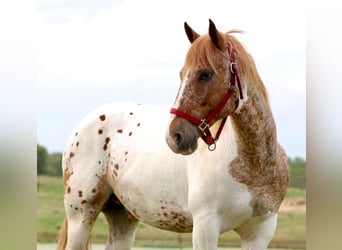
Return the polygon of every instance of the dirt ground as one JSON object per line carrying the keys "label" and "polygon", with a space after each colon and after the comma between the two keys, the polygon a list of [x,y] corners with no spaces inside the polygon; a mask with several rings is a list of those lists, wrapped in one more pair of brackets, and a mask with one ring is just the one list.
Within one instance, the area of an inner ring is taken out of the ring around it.
{"label": "dirt ground", "polygon": [[291,199],[286,199],[281,205],[279,209],[280,213],[281,212],[298,211],[306,213],[306,200],[303,198],[289,198]]}
{"label": "dirt ground", "polygon": [[[55,249],[56,245],[54,244],[37,244],[37,250],[51,250]],[[169,248],[140,248],[136,247],[138,248],[134,248],[131,250],[160,250],[171,249]],[[92,247],[93,250],[103,250],[105,247],[105,245],[95,244],[93,244]],[[241,248],[218,248],[218,250],[238,250]],[[183,248],[183,250],[192,250],[189,248]],[[268,249],[271,250],[283,250],[281,249]],[[174,249],[179,249],[177,248],[171,248]]]}

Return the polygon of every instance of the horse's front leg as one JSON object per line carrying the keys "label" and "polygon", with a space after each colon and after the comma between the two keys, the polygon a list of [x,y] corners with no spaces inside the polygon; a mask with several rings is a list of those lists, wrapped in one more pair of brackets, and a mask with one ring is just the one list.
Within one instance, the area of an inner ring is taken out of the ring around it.
{"label": "horse's front leg", "polygon": [[220,230],[220,225],[218,217],[210,208],[208,211],[199,211],[193,214],[193,235],[192,233],[193,249],[195,250],[212,250],[217,249],[218,242]]}
{"label": "horse's front leg", "polygon": [[[211,182],[216,183],[218,178],[212,173],[201,174],[212,167],[207,165],[204,166],[199,162],[194,161],[188,170],[189,181],[188,198],[188,207],[192,216],[193,222],[192,241],[194,250],[216,250],[218,246],[218,242],[221,226],[221,219],[218,213],[219,209],[218,210],[219,203],[217,198],[218,196],[218,190],[217,185],[213,187],[210,184]],[[193,166],[196,168],[191,168]]]}

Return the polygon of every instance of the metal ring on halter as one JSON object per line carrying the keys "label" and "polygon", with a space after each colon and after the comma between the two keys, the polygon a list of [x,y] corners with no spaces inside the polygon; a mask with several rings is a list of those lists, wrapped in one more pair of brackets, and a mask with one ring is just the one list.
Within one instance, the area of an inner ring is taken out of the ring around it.
{"label": "metal ring on halter", "polygon": [[208,150],[210,151],[214,151],[216,148],[216,143],[215,142],[209,145],[208,146]]}
{"label": "metal ring on halter", "polygon": [[233,65],[237,65],[236,62],[231,62],[230,65],[230,70],[232,74],[233,74],[237,73],[234,71]]}

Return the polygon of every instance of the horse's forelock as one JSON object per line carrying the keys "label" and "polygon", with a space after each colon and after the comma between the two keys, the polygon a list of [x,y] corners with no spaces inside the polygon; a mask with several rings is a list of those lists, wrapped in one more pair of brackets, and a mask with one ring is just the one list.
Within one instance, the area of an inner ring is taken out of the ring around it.
{"label": "horse's forelock", "polygon": [[193,70],[205,68],[209,67],[213,69],[215,73],[216,71],[217,73],[217,69],[218,63],[217,65],[218,55],[226,57],[228,60],[228,56],[224,54],[215,47],[211,41],[209,36],[208,35],[204,35],[196,39],[196,40],[192,45],[189,50],[186,56],[185,64],[184,66],[192,71]]}

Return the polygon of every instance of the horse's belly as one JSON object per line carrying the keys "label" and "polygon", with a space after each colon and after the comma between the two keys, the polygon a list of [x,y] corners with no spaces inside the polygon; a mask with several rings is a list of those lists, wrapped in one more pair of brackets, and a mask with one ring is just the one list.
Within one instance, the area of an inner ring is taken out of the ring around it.
{"label": "horse's belly", "polygon": [[[113,168],[116,172],[115,180],[113,189],[116,195],[124,206],[138,219],[152,226],[168,230],[180,232],[191,232],[192,228],[192,217],[188,208],[188,182],[186,166],[186,162],[184,156],[174,154],[167,146],[163,134],[156,129],[152,131],[144,131],[134,137],[126,154],[124,152],[124,158],[121,157],[118,169]],[[125,144],[120,141],[120,145]],[[142,145],[142,142],[147,142]]]}
{"label": "horse's belly", "polygon": [[180,232],[191,232],[192,228],[192,218],[187,203],[188,197],[186,171],[180,171],[176,174],[177,167],[169,165],[170,168],[175,167],[174,171],[166,170],[165,167],[157,165],[159,169],[151,167],[148,164],[143,166],[132,166],[129,172],[122,175],[119,179],[115,188],[115,192],[121,202],[126,208],[131,213],[138,219],[152,226],[168,230]]}

